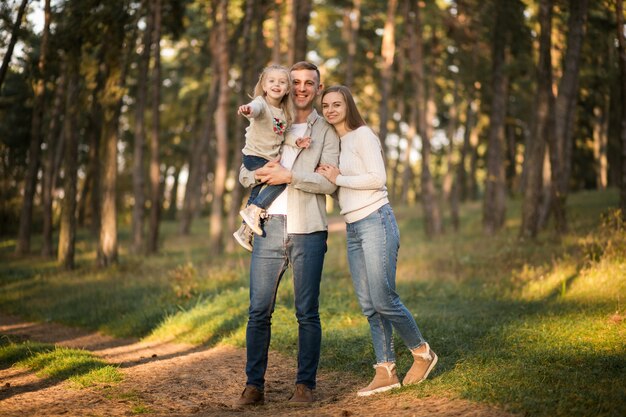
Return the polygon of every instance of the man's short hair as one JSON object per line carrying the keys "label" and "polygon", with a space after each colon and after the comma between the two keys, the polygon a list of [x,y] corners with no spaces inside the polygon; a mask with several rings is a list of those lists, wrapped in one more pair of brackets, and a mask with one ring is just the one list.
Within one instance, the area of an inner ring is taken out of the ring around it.
{"label": "man's short hair", "polygon": [[306,61],[301,61],[292,65],[291,69],[290,67],[290,73],[291,71],[300,70],[313,70],[315,71],[317,75],[318,83],[320,83],[321,79],[320,71],[316,65],[310,62]]}

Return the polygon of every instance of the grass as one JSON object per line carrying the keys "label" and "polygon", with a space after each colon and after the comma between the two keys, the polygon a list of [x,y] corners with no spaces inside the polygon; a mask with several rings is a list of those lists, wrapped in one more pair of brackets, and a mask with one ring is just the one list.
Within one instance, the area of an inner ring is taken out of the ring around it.
{"label": "grass", "polygon": [[[595,415],[602,416],[626,416],[626,230],[611,208],[617,206],[617,191],[585,192],[571,195],[568,202],[570,233],[560,238],[547,229],[534,241],[518,241],[520,201],[510,201],[505,229],[492,238],[481,235],[481,203],[466,203],[462,208],[461,231],[432,239],[425,238],[420,210],[413,207],[395,207],[402,235],[397,278],[398,292],[441,359],[430,379],[416,387],[407,387],[392,395],[457,397],[496,405],[513,412],[541,416]],[[80,238],[79,269],[69,273],[58,270],[54,262],[36,257],[20,258],[13,257],[14,241],[0,241],[0,310],[36,320],[49,320],[101,331],[117,336],[133,336],[156,340],[171,340],[211,346],[222,343],[244,346],[248,296],[247,281],[249,255],[242,250],[211,260],[206,251],[207,220],[197,221],[191,236],[177,236],[175,223],[164,223],[162,254],[147,258],[133,257],[126,252],[127,240],[122,239],[121,264],[106,270],[95,269],[95,243],[84,231]],[[331,233],[324,271],[320,311],[323,327],[322,368],[348,373],[364,382],[370,378],[374,359],[367,323],[354,296],[345,253],[345,237]],[[271,348],[293,356],[298,349],[290,271],[278,291]],[[410,365],[410,356],[400,340],[396,341],[399,371],[403,374]]]}
{"label": "grass", "polygon": [[0,345],[0,366],[4,367],[15,366],[32,370],[40,377],[56,381],[69,380],[71,384],[77,388],[93,387],[120,382],[124,378],[117,368],[108,364],[90,353],[82,350],[65,348],[52,345],[28,341],[19,343],[13,342],[5,338]]}

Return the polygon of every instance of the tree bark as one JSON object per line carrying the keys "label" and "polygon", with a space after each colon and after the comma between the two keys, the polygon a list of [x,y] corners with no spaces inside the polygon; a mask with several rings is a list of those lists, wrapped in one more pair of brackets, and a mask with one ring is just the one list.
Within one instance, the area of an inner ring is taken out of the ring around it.
{"label": "tree bark", "polygon": [[167,213],[167,219],[172,220],[176,220],[177,208],[177,199],[181,169],[180,167],[174,167],[174,171],[173,176],[174,180],[169,196],[169,205]]}
{"label": "tree bark", "polygon": [[593,108],[593,153],[594,153],[596,184],[597,189],[602,190],[606,189],[608,184],[608,158],[607,154],[608,140],[609,114],[609,99],[602,97],[603,102],[602,106],[598,105]]}
{"label": "tree bark", "polygon": [[144,241],[145,185],[145,174],[144,161],[146,137],[145,128],[145,117],[148,88],[148,77],[154,20],[151,5],[151,0],[146,0],[144,3],[146,19],[146,27],[144,31],[142,43],[142,50],[139,58],[137,80],[137,88],[135,106],[134,135],[133,160],[132,166],[133,190],[134,202],[132,212],[132,252],[138,254],[143,251]]}
{"label": "tree bark", "polygon": [[519,234],[521,238],[535,238],[538,232],[540,203],[542,188],[544,154],[546,146],[546,138],[551,132],[550,118],[552,94],[551,47],[551,23],[553,4],[553,0],[541,0],[539,11],[539,20],[541,27],[539,61],[537,71],[537,88],[534,107],[535,111],[533,124],[526,151],[526,158],[524,162],[524,170],[526,171],[522,207],[522,220]]}
{"label": "tree bark", "polygon": [[154,62],[154,67],[152,73],[153,92],[152,103],[152,125],[150,143],[150,187],[151,199],[149,226],[149,233],[147,245],[147,253],[152,254],[158,252],[158,245],[160,221],[161,209],[161,177],[159,161],[160,143],[160,109],[161,75],[160,52],[161,28],[161,15],[162,11],[161,0],[153,0],[154,26],[153,34]]}
{"label": "tree bark", "polygon": [[387,125],[388,121],[388,108],[389,96],[392,84],[392,75],[395,51],[395,21],[397,6],[397,0],[390,0],[387,4],[387,12],[382,41],[381,52],[382,59],[381,80],[381,97],[379,113],[380,123],[379,132],[379,136],[383,149],[385,149],[386,138],[388,131]]}
{"label": "tree bark", "polygon": [[616,5],[616,14],[619,62],[620,76],[621,103],[621,112],[620,135],[622,148],[621,157],[621,173],[620,196],[620,206],[622,218],[626,222],[626,39],[623,32],[624,24],[623,0],[617,0]]}
{"label": "tree bark", "polygon": [[292,18],[290,28],[290,45],[288,57],[288,63],[291,65],[297,62],[302,61],[306,58],[307,48],[308,43],[307,38],[307,31],[309,24],[312,4],[311,0],[299,0],[293,1],[292,14]]}
{"label": "tree bark", "polygon": [[[44,14],[45,18],[40,49],[40,54],[38,62],[38,78],[34,90],[34,98],[29,151],[28,166],[25,181],[24,194],[20,217],[16,249],[18,255],[24,254],[30,252],[30,243],[33,207],[33,202],[36,189],[37,175],[40,166],[41,152],[41,147],[43,136],[41,127],[44,114],[45,84],[47,65],[48,44],[50,29],[50,20],[51,16],[50,7],[50,0],[46,0],[44,8]],[[28,1],[25,0],[22,4],[24,8]],[[22,15],[24,10],[20,8]],[[17,17],[21,20],[21,16]]]}
{"label": "tree bark", "polygon": [[228,86],[228,74],[229,66],[227,17],[228,0],[219,0],[216,16],[218,43],[217,41],[215,55],[218,62],[219,70],[219,81],[220,89],[215,116],[216,142],[216,150],[213,199],[210,220],[210,249],[213,254],[219,254],[223,252],[222,241],[223,199],[227,167],[228,135],[228,101],[230,93]]}
{"label": "tree bark", "polygon": [[559,84],[558,95],[555,102],[554,134],[550,135],[550,147],[552,178],[551,198],[552,202],[551,211],[554,216],[556,233],[561,234],[567,232],[566,203],[569,187],[569,182],[571,170],[573,141],[573,133],[578,91],[579,70],[582,46],[585,35],[585,29],[587,17],[588,0],[570,0],[570,14],[568,24],[568,30],[567,49],[564,60],[563,75]]}
{"label": "tree bark", "polygon": [[492,68],[492,86],[493,94],[491,106],[490,121],[488,136],[487,159],[487,177],[485,183],[485,191],[483,203],[483,232],[487,235],[492,235],[501,229],[504,224],[506,215],[506,180],[504,164],[505,158],[505,119],[507,110],[508,78],[505,72],[506,61],[507,35],[506,21],[504,14],[506,5],[500,2],[497,6],[496,22],[493,33]]}
{"label": "tree bark", "polygon": [[424,75],[422,24],[420,14],[420,5],[411,2],[412,9],[409,14],[409,31],[412,37],[410,52],[411,56],[411,71],[415,94],[415,102],[418,124],[418,132],[422,142],[421,180],[421,196],[424,213],[424,225],[427,236],[431,237],[441,234],[442,230],[441,218],[437,201],[435,187],[430,168],[431,147],[427,113],[426,89]]}
{"label": "tree bark", "polygon": [[42,248],[42,256],[47,257],[53,257],[53,219],[52,208],[54,196],[54,190],[56,187],[58,170],[63,152],[63,132],[58,127],[63,108],[65,91],[66,77],[64,67],[62,64],[61,74],[56,81],[56,87],[50,120],[48,127],[46,142],[48,146],[44,160],[42,184],[43,237]]}
{"label": "tree bark", "polygon": [[276,0],[273,10],[273,14],[272,17],[274,25],[273,39],[272,52],[272,62],[276,64],[282,64],[281,53],[281,29],[282,25],[281,16],[281,6],[284,0]]}
{"label": "tree bark", "polygon": [[361,0],[353,0],[351,7],[346,9],[346,19],[344,19],[347,26],[347,54],[346,61],[345,84],[348,88],[352,88],[354,81],[354,72],[355,74],[354,64],[357,52],[358,32],[359,32],[361,16]]}
{"label": "tree bark", "polygon": [[75,264],[76,215],[77,173],[78,165],[78,150],[77,123],[79,91],[79,57],[76,52],[70,54],[67,67],[68,71],[68,81],[64,120],[65,151],[64,164],[64,194],[61,213],[58,252],[58,261],[60,265],[69,270],[74,268]]}
{"label": "tree bark", "polygon": [[[103,268],[118,262],[117,211],[116,200],[118,160],[117,146],[119,139],[119,121],[122,104],[122,99],[125,92],[126,64],[122,58],[124,50],[124,21],[119,18],[107,26],[104,38],[106,42],[104,59],[106,71],[106,82],[100,98],[103,114],[103,125],[102,136],[104,144],[103,151],[101,214],[98,251],[98,265]],[[111,7],[120,10],[124,9],[123,0],[117,0]],[[127,48],[132,49],[135,42],[134,31]]]}
{"label": "tree bark", "polygon": [[18,14],[14,25],[12,31],[10,40],[0,68],[0,91],[2,90],[2,86],[5,79],[15,46],[17,42],[19,32],[22,22],[26,7],[28,3],[28,0],[23,0],[18,10]]}
{"label": "tree bark", "polygon": [[[193,220],[201,209],[202,189],[202,185],[212,165],[209,161],[209,144],[214,126],[214,114],[217,103],[217,99],[219,91],[219,82],[213,81],[210,86],[206,107],[204,120],[201,131],[197,132],[197,137],[192,146],[189,161],[189,171],[188,180],[186,185],[180,222],[179,232],[184,235],[188,235],[191,229],[191,225]],[[218,71],[215,58],[213,61],[213,77],[216,78]],[[216,41],[213,40],[209,42],[213,45]],[[209,35],[214,37],[214,31]]]}
{"label": "tree bark", "polygon": [[[262,51],[261,38],[257,38],[255,43],[253,28],[262,26],[267,12],[267,7],[258,7],[258,3],[253,0],[246,0],[242,37],[243,41],[240,64],[243,69],[240,86],[239,102],[244,103],[249,100],[248,93],[255,76],[258,72],[255,63],[261,61],[258,53]],[[235,180],[235,184],[231,194],[231,203],[228,211],[227,224],[228,230],[236,230],[240,221],[239,213],[244,195],[244,189],[237,180],[242,159],[241,151],[247,120],[242,117],[237,117],[234,128],[235,134],[230,169]],[[226,251],[231,252],[235,249],[236,243],[235,239],[228,239],[226,245]]]}
{"label": "tree bark", "polygon": [[91,221],[90,228],[96,238],[98,236],[100,227],[101,183],[100,171],[101,169],[101,139],[103,123],[102,116],[103,110],[100,98],[105,82],[105,72],[104,53],[98,53],[98,72],[96,76],[96,85],[91,94],[91,108],[88,115],[88,125],[86,134],[88,138],[89,147],[86,174],[83,183],[83,188],[80,194],[78,213],[78,226],[84,226],[87,209],[88,205],[91,216]]}

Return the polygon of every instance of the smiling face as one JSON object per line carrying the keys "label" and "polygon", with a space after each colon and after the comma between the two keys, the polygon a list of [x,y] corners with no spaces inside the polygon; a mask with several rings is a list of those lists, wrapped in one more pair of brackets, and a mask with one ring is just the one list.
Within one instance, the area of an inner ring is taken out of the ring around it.
{"label": "smiling face", "polygon": [[288,94],[290,89],[288,73],[280,70],[270,70],[264,75],[263,84],[263,90],[266,96],[267,101],[273,106],[278,107],[283,97]]}
{"label": "smiling face", "polygon": [[345,99],[341,93],[337,92],[330,92],[325,94],[322,100],[322,113],[328,123],[332,125],[339,131],[345,126],[347,111]]}
{"label": "smiling face", "polygon": [[315,70],[303,69],[291,70],[291,76],[293,85],[292,94],[293,102],[296,110],[309,111],[312,109],[314,100],[321,91],[322,86],[321,85],[317,74]]}

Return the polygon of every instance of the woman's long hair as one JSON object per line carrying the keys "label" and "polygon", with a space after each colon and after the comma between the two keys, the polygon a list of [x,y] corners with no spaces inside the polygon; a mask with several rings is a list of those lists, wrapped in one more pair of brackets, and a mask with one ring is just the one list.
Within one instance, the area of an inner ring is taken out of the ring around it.
{"label": "woman's long hair", "polygon": [[[323,92],[321,98],[322,102],[325,95],[332,92],[336,92],[342,95],[346,104],[346,120],[345,118],[346,127],[351,131],[363,126],[365,126],[373,132],[376,137],[378,136],[365,122],[360,113],[357,107],[351,92],[348,87],[341,85],[337,85],[326,88]],[[385,153],[383,144],[380,143],[381,147],[380,148],[383,161],[385,160]]]}
{"label": "woman's long hair", "polygon": [[323,92],[321,98],[322,102],[325,95],[329,93],[336,92],[342,95],[346,104],[346,120],[345,118],[346,127],[350,130],[354,130],[366,124],[359,111],[356,105],[353,97],[348,87],[341,85],[337,85],[326,88]]}

